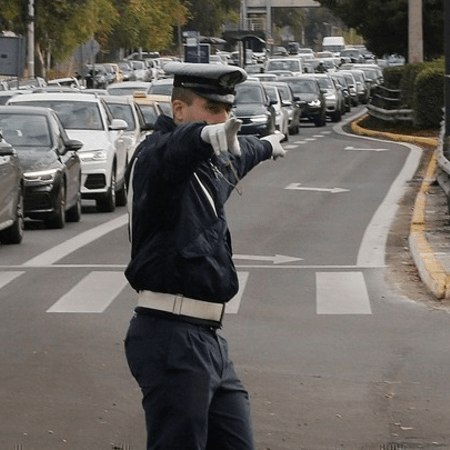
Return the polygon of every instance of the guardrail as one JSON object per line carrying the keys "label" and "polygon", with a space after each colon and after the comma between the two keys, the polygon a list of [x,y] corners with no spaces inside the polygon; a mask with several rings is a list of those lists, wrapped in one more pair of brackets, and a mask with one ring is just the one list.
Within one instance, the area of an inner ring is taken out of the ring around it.
{"label": "guardrail", "polygon": [[371,116],[387,122],[396,123],[400,122],[413,123],[414,119],[413,110],[406,108],[402,108],[400,95],[401,91],[389,89],[383,86],[378,86],[374,89],[370,103],[367,105],[368,113]]}
{"label": "guardrail", "polygon": [[438,144],[435,151],[436,153],[436,158],[438,166],[436,170],[436,179],[439,185],[446,195],[449,213],[450,215],[450,160],[448,159],[450,150],[446,144],[446,140],[444,131],[444,127],[442,127],[440,136]]}

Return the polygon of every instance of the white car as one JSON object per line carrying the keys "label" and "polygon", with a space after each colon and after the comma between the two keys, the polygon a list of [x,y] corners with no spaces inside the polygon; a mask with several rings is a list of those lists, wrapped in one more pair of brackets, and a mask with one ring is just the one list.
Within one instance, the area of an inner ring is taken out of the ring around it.
{"label": "white car", "polygon": [[264,89],[265,89],[270,99],[271,103],[275,110],[275,128],[285,135],[283,141],[287,141],[289,134],[289,115],[288,110],[284,107],[282,99],[279,91],[277,87],[269,82],[263,82]]}
{"label": "white car", "polygon": [[265,72],[280,71],[280,70],[293,72],[294,76],[302,75],[303,72],[302,61],[300,58],[290,57],[284,58],[277,58],[269,59],[266,64]]}
{"label": "white car", "polygon": [[34,93],[26,95],[16,96],[9,101],[8,105],[17,105],[40,106],[52,108],[58,115],[70,139],[75,139],[84,143],[83,147],[77,152],[81,161],[82,177],[82,186],[81,190],[82,198],[95,200],[98,212],[113,212],[116,206],[124,206],[127,199],[125,181],[125,175],[127,160],[127,151],[122,138],[123,132],[127,127],[127,123],[120,119],[113,119],[102,98],[92,94],[78,93]]}

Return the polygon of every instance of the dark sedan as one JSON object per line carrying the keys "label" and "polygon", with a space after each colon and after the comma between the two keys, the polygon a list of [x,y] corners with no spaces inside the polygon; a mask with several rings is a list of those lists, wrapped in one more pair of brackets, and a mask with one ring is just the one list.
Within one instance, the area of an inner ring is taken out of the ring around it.
{"label": "dark sedan", "polygon": [[301,117],[313,122],[317,126],[324,126],[326,123],[326,108],[324,94],[320,88],[318,81],[314,76],[303,75],[296,77],[289,77],[283,78],[284,82],[288,83],[294,93],[294,97],[300,106],[301,110]]}
{"label": "dark sedan", "polygon": [[24,193],[24,215],[32,219],[43,220],[49,228],[63,228],[66,220],[71,221],[79,221],[81,216],[81,166],[77,151],[84,145],[79,141],[69,139],[56,113],[49,109],[37,107],[3,106],[0,110],[0,129],[6,141],[10,143],[17,151],[23,173]]}
{"label": "dark sedan", "polygon": [[3,244],[18,244],[22,241],[24,225],[23,220],[23,201],[22,178],[22,172],[19,159],[16,150],[0,136],[0,242]]}
{"label": "dark sedan", "polygon": [[275,112],[271,102],[263,86],[259,80],[248,80],[236,86],[236,95],[233,107],[233,116],[243,121],[239,134],[254,135],[260,137],[275,133]]}

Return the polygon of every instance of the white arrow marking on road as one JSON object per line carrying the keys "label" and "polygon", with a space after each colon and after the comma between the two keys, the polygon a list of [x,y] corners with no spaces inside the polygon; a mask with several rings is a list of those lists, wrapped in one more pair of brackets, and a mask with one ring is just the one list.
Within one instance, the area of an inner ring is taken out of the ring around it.
{"label": "white arrow marking on road", "polygon": [[345,192],[349,192],[349,190],[348,189],[338,188],[323,188],[305,187],[301,186],[301,183],[291,183],[291,184],[285,187],[285,189],[292,190],[316,191],[322,192],[339,193]]}
{"label": "white arrow marking on road", "polygon": [[389,151],[389,149],[381,148],[356,148],[351,146],[347,146],[346,148],[345,146],[345,150],[358,151],[374,151],[378,152],[383,151]]}
{"label": "white arrow marking on road", "polygon": [[234,259],[262,261],[271,261],[275,264],[279,264],[297,261],[304,260],[301,258],[291,257],[282,255],[268,256],[246,255],[238,254],[233,256]]}

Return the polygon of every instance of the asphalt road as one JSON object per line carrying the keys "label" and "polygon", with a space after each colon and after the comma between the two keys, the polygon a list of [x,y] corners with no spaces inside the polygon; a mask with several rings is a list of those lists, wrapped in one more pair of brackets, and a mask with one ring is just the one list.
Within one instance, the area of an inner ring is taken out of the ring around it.
{"label": "asphalt road", "polygon": [[[447,448],[450,444],[450,392],[448,388],[450,337],[448,313],[411,298],[397,285],[385,260],[385,243],[400,200],[419,162],[420,150],[411,146],[344,135],[329,122],[323,129],[303,124],[300,133],[283,145],[290,151],[284,160],[262,164],[241,183],[242,196],[234,192],[227,209],[241,285],[239,294],[228,306],[222,333],[228,339],[235,365],[251,395],[257,450],[379,449],[389,443],[399,444],[395,448]],[[86,201],[81,223],[69,224],[62,230],[48,230],[31,223],[20,246],[0,246],[0,336],[3,344],[0,353],[0,450],[144,449],[145,431],[139,391],[126,366],[122,343],[136,299],[122,275],[129,256],[125,207],[111,214],[98,214]]]}

